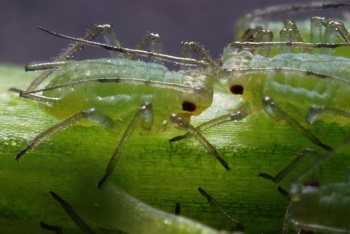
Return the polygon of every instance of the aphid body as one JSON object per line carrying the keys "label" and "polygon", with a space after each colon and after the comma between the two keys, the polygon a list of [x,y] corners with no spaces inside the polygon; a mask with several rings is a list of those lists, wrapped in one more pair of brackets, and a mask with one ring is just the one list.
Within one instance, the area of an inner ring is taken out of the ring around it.
{"label": "aphid body", "polygon": [[[114,133],[124,132],[103,176],[98,184],[100,188],[112,172],[130,137],[136,129],[140,129],[142,134],[159,134],[173,127],[186,131],[193,136],[228,170],[229,166],[219,155],[216,150],[189,122],[192,115],[198,115],[210,106],[213,98],[213,87],[214,79],[211,75],[200,68],[194,68],[177,71],[171,71],[164,65],[152,62],[146,62],[123,57],[120,52],[136,55],[143,54],[177,61],[185,64],[189,59],[196,64],[201,62],[190,58],[176,57],[140,50],[132,50],[119,47],[113,47],[119,52],[111,51],[112,58],[77,61],[67,59],[83,47],[83,43],[77,42],[55,61],[50,63],[36,64],[27,66],[26,70],[46,70],[24,91],[13,88],[12,91],[19,92],[21,97],[38,101],[44,110],[62,121],[58,124],[45,131],[32,140],[30,144],[17,154],[17,160],[27,151],[33,148],[52,135],[74,124],[90,125],[95,123]],[[100,25],[90,31],[84,38],[89,42],[97,34],[96,30],[107,30],[107,41],[114,41],[113,45],[120,45],[115,37],[114,32],[109,25]],[[52,79],[44,89],[36,89],[47,77]],[[153,43],[154,35],[152,34],[145,38],[141,44]]]}
{"label": "aphid body", "polygon": [[[286,53],[277,55],[272,58],[268,58],[258,55],[254,55],[245,51],[238,53],[230,48],[226,48],[223,59],[223,68],[220,73],[220,82],[232,93],[240,96],[250,104],[251,112],[256,112],[265,108],[267,111],[265,97],[271,97],[289,114],[295,118],[301,123],[305,122],[305,114],[310,107],[314,105],[346,111],[350,110],[348,98],[350,97],[350,76],[349,70],[350,60],[347,58],[328,55],[324,54]],[[343,116],[332,116],[328,121],[343,123],[343,121],[348,122],[350,120],[344,120]],[[312,123],[316,119],[317,111],[308,113],[308,122]],[[245,67],[242,63],[243,59],[239,58],[240,64],[236,69],[236,63],[237,55],[243,57],[246,62]],[[260,72],[254,72],[254,68],[260,70]],[[247,72],[242,72],[245,68]]]}
{"label": "aphid body", "polygon": [[[151,103],[153,107],[153,113],[154,119],[151,126],[143,128],[144,132],[157,133],[168,130],[171,124],[169,117],[172,113],[176,113],[187,121],[189,121],[191,116],[200,114],[203,110],[209,107],[212,101],[212,90],[207,88],[212,85],[213,80],[196,70],[182,71],[169,71],[165,66],[155,63],[149,63],[120,58],[114,59],[101,59],[78,61],[66,61],[61,65],[59,69],[52,74],[54,77],[47,87],[52,87],[58,85],[77,81],[99,79],[98,82],[82,84],[49,90],[43,91],[43,96],[51,99],[49,103],[41,104],[41,107],[47,112],[59,119],[63,120],[81,111],[93,108],[115,120],[122,126],[131,119],[140,106],[147,102]],[[183,85],[184,91],[179,89],[171,89],[171,85],[166,88],[161,88],[163,83]],[[153,85],[147,85],[148,82],[158,82],[160,87],[156,87]],[[133,82],[136,78],[140,83]]]}

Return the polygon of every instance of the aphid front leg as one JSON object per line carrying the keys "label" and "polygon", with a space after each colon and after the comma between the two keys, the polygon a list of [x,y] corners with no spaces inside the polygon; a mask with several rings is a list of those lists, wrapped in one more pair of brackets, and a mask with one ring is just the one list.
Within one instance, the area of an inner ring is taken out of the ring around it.
{"label": "aphid front leg", "polygon": [[[250,104],[246,103],[242,105],[232,113],[215,118],[203,123],[196,127],[197,131],[201,132],[209,128],[228,122],[235,121],[239,121],[251,114]],[[192,137],[192,135],[188,133],[185,133],[187,134],[181,136],[177,136],[169,140],[172,142],[180,141],[181,140]]]}
{"label": "aphid front leg", "polygon": [[226,162],[219,154],[214,146],[209,143],[199,130],[194,127],[189,123],[182,118],[175,114],[171,114],[170,120],[176,128],[181,129],[187,131],[187,135],[188,134],[194,137],[195,137],[198,142],[203,145],[204,148],[215,158],[219,161],[226,170],[230,170],[230,168]]}

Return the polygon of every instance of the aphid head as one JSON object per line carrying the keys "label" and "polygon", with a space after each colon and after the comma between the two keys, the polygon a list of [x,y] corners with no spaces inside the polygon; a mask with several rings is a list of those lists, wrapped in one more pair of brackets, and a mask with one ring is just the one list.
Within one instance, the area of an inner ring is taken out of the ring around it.
{"label": "aphid head", "polygon": [[189,92],[183,92],[181,102],[181,113],[178,113],[181,117],[188,121],[192,115],[196,116],[200,114],[205,110],[211,105],[213,96],[213,92],[212,87],[214,82],[214,78],[199,71],[193,70],[187,72],[184,76],[183,84],[194,88]]}
{"label": "aphid head", "polygon": [[223,87],[230,93],[235,96],[239,97],[250,103],[254,106],[258,108],[261,104],[261,99],[256,97],[260,97],[261,89],[259,86],[260,83],[258,79],[255,79],[253,75],[249,74],[241,73],[239,71],[223,69],[219,73],[218,78],[219,76],[219,84]]}

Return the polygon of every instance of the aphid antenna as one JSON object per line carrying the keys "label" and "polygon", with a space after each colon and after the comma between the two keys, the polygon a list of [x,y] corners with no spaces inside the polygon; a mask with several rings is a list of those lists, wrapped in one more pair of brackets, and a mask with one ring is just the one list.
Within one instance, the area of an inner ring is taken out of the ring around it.
{"label": "aphid antenna", "polygon": [[123,53],[130,55],[134,55],[141,56],[149,58],[151,57],[155,57],[160,59],[163,61],[168,62],[172,62],[176,64],[187,66],[193,66],[208,67],[209,65],[208,63],[202,60],[198,60],[191,58],[187,58],[174,56],[147,51],[144,50],[132,49],[121,47],[113,46],[103,43],[86,40],[69,36],[54,32],[40,26],[38,26],[38,28],[52,35],[62,38],[70,40],[75,42],[79,42],[87,45],[92,46],[103,48],[110,51],[115,51]]}
{"label": "aphid antenna", "polygon": [[259,49],[280,48],[291,48],[289,47],[296,48],[304,49],[317,48],[327,48],[334,49],[340,47],[346,46],[350,46],[350,42],[336,43],[316,43],[296,42],[244,42],[236,41],[229,44],[229,46],[231,46],[239,50],[253,49]]}
{"label": "aphid antenna", "polygon": [[272,68],[246,68],[232,69],[231,71],[232,73],[253,74],[258,74],[262,72],[266,72],[268,71],[278,73],[289,72],[295,74],[299,74],[303,75],[314,76],[321,79],[328,79],[343,83],[349,85],[350,85],[350,80],[344,79],[340,77],[325,74],[308,70],[291,68],[279,67],[276,67]]}
{"label": "aphid antenna", "polygon": [[168,89],[195,94],[200,93],[202,89],[201,88],[193,87],[186,85],[179,84],[166,82],[143,80],[144,79],[126,78],[120,78],[118,77],[112,78],[108,77],[110,78],[99,78],[86,80],[82,80],[65,83],[58,85],[47,87],[41,89],[37,89],[32,91],[22,91],[15,88],[11,88],[10,91],[16,92],[18,93],[29,94],[41,92],[70,86],[74,86],[89,83],[126,83],[136,85],[150,86],[158,88]]}

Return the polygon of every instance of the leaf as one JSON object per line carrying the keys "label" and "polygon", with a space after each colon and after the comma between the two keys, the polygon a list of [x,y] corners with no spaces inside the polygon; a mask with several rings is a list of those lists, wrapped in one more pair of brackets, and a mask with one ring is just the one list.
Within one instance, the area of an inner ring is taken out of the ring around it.
{"label": "leaf", "polygon": [[[223,206],[229,214],[242,223],[247,234],[282,230],[286,207],[288,200],[277,192],[277,185],[258,177],[259,172],[274,174],[284,167],[304,148],[314,146],[292,128],[277,124],[264,113],[257,114],[239,122],[225,124],[206,131],[204,135],[217,149],[220,155],[226,160],[232,169],[228,172],[193,139],[188,139],[170,144],[168,139],[185,133],[175,130],[153,136],[141,136],[137,132],[132,136],[111,177],[102,189],[97,189],[97,182],[104,172],[110,157],[117,145],[120,135],[114,135],[97,126],[92,127],[74,126],[63,131],[54,136],[23,156],[19,162],[14,159],[17,153],[37,135],[59,121],[44,112],[32,101],[19,98],[18,94],[6,92],[10,87],[25,88],[36,75],[31,73],[25,73],[17,66],[3,65],[0,69],[1,88],[0,103],[0,214],[0,233],[51,233],[40,227],[40,222],[62,227],[65,233],[79,233],[80,231],[58,203],[48,193],[54,191],[70,204],[87,224],[98,233],[109,233],[120,229],[132,233],[147,233],[146,226],[162,228],[165,220],[156,215],[160,210],[173,214],[177,203],[181,203],[181,215],[217,229],[230,230],[233,225],[207,203],[197,190],[200,185]],[[348,150],[335,155],[323,166],[322,181],[329,183],[344,181],[349,163]],[[350,134],[349,127],[339,126],[335,124],[319,124],[312,127],[312,131],[328,144],[335,146]],[[194,126],[222,113],[229,113],[237,103],[232,97],[217,91],[213,105],[208,111],[193,121]],[[183,233],[182,222],[164,225],[164,233]],[[297,169],[301,169],[308,163],[306,159]],[[288,189],[288,178],[281,185]],[[141,204],[141,208],[132,210],[137,204]],[[145,203],[159,210],[142,210],[151,209]],[[188,227],[195,228],[196,224],[190,223]]]}

